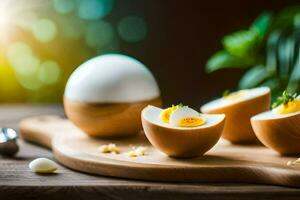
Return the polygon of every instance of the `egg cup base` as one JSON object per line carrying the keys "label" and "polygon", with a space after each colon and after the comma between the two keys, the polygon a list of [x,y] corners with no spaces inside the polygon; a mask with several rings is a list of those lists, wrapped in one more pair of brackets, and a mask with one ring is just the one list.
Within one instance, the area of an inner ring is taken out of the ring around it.
{"label": "egg cup base", "polygon": [[161,106],[161,98],[159,97],[149,100],[137,102],[129,103],[89,103],[74,101],[64,97],[64,106],[65,112],[68,118],[78,127],[82,130],[88,135],[92,137],[111,138],[115,138],[129,136],[134,135],[141,131],[142,127],[140,118],[140,114],[143,108],[150,104],[157,106]]}

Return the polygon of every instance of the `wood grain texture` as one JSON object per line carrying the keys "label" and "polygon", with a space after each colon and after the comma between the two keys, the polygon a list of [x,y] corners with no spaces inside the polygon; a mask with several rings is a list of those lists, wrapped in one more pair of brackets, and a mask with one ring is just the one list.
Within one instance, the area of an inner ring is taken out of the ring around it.
{"label": "wood grain texture", "polygon": [[[2,157],[0,160],[0,199],[11,200],[21,199],[28,200],[42,199],[47,200],[60,199],[65,200],[70,199],[74,200],[91,199],[141,199],[145,200],[150,199],[175,199],[204,200],[252,199],[275,200],[295,200],[300,198],[300,190],[296,188],[268,185],[259,185],[239,183],[181,183],[159,182],[142,181],[91,175],[83,173],[79,173],[60,165],[59,169],[55,175],[47,176],[43,176],[31,172],[28,167],[29,162],[37,157],[46,157],[51,159],[55,159],[50,151],[44,148],[19,140],[20,151],[15,158],[6,158]],[[56,114],[63,115],[63,111],[60,106],[46,105],[41,106],[25,105],[2,105],[0,108],[0,124],[18,129],[18,121],[25,117],[44,114]]]}
{"label": "wood grain texture", "polygon": [[[105,139],[97,140],[89,137],[67,120],[50,116],[48,117],[47,116],[24,119],[21,124],[21,132],[24,139],[44,145],[51,147],[57,160],[64,165],[76,170],[90,173],[117,177],[159,181],[166,181],[189,182],[193,181],[212,182],[233,182],[256,183],[283,185],[296,187],[300,187],[300,167],[296,166],[290,167],[285,164],[290,160],[297,158],[289,157],[282,157],[271,150],[261,146],[246,146],[234,145],[221,141],[206,155],[198,158],[188,159],[176,159],[168,157],[158,151],[150,145],[143,134],[133,137],[115,140]],[[130,150],[130,145],[141,146],[147,146],[148,152],[146,156],[135,158],[128,157],[125,153],[116,155],[112,154],[103,154],[99,152],[98,147],[103,144],[114,143],[120,147],[122,153]]]}

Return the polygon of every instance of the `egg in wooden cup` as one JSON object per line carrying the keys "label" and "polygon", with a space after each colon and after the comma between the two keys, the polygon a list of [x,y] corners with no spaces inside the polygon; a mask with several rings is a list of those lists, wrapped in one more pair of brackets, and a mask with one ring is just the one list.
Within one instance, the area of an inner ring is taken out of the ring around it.
{"label": "egg in wooden cup", "polygon": [[252,129],[250,121],[251,117],[257,114],[268,110],[270,106],[270,88],[266,87],[257,88],[237,91],[230,94],[221,98],[217,99],[206,104],[201,107],[201,112],[209,114],[226,114],[226,121],[222,137],[228,140],[233,143],[254,143],[258,141]]}
{"label": "egg in wooden cup", "polygon": [[143,128],[146,136],[152,145],[162,152],[172,157],[178,157],[180,158],[201,156],[213,147],[217,142],[221,136],[225,120],[225,114],[201,114],[194,110],[186,106],[177,105],[163,110],[163,109],[153,106],[148,106],[143,110],[141,115]]}
{"label": "egg in wooden cup", "polygon": [[108,54],[96,57],[84,63],[75,70],[70,77],[67,83],[64,96],[64,106],[66,114],[72,122],[90,136],[97,137],[117,137],[137,134],[142,128],[140,117],[141,112],[143,108],[150,104],[158,106],[161,106],[160,92],[157,84],[152,74],[142,63],[135,59],[124,55],[116,54]]}
{"label": "egg in wooden cup", "polygon": [[251,118],[251,123],[254,131],[259,140],[266,146],[274,150],[283,155],[300,155],[300,99],[294,95],[284,92],[282,96],[278,98],[274,105],[272,110],[256,115]]}

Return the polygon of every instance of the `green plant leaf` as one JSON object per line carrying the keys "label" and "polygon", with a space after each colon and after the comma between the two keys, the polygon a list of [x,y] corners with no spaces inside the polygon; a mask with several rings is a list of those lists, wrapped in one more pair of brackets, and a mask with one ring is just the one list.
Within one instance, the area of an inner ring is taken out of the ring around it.
{"label": "green plant leaf", "polygon": [[292,72],[290,76],[289,82],[287,88],[288,91],[292,93],[296,92],[299,86],[300,76],[300,51],[298,51],[298,55],[297,60],[295,63],[295,65]]}
{"label": "green plant leaf", "polygon": [[270,78],[265,81],[259,85],[262,86],[268,87],[272,90],[272,94],[275,91],[281,92],[280,87],[280,80],[279,82],[278,78],[274,77],[275,78]]}
{"label": "green plant leaf", "polygon": [[272,22],[271,30],[274,30],[290,28],[294,27],[294,22],[295,16],[299,14],[300,12],[300,6],[291,6],[293,7],[288,7],[282,10],[276,17],[273,23]]}
{"label": "green plant leaf", "polygon": [[256,87],[266,79],[269,77],[268,71],[266,69],[263,65],[258,65],[248,70],[243,76],[240,80],[239,83],[239,87],[240,89],[244,89]]}
{"label": "green plant leaf", "polygon": [[295,28],[299,28],[300,26],[300,13],[297,13],[294,17],[294,26]]}
{"label": "green plant leaf", "polygon": [[271,32],[267,40],[266,59],[266,67],[269,73],[274,74],[276,73],[277,69],[277,47],[280,37],[280,32],[278,31],[274,31],[272,32]]}
{"label": "green plant leaf", "polygon": [[272,108],[275,108],[283,104],[285,105],[286,104],[290,102],[291,101],[292,101],[298,96],[297,93],[291,93],[285,90],[280,97],[279,95],[273,104],[272,103]]}
{"label": "green plant leaf", "polygon": [[293,64],[295,47],[295,41],[292,37],[287,35],[283,35],[279,41],[278,48],[278,60],[279,66],[280,78],[284,80],[288,78],[290,72],[293,68]]}
{"label": "green plant leaf", "polygon": [[207,72],[211,72],[224,68],[232,68],[236,67],[236,68],[240,67],[250,66],[245,62],[246,61],[233,56],[227,52],[225,51],[219,51],[210,57],[206,64],[206,68]]}
{"label": "green plant leaf", "polygon": [[231,54],[238,57],[252,57],[255,52],[255,47],[257,47],[258,40],[259,36],[257,32],[258,31],[244,30],[243,31],[239,31],[229,35],[225,36],[222,41],[224,48]]}
{"label": "green plant leaf", "polygon": [[250,27],[250,30],[256,31],[258,32],[261,39],[265,36],[269,29],[270,25],[272,21],[272,14],[269,12],[264,12],[257,18],[256,19]]}

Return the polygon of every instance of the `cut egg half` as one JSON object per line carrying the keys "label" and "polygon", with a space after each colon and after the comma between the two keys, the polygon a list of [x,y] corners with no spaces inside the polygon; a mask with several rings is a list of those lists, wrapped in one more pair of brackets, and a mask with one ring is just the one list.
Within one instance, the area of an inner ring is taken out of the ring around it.
{"label": "cut egg half", "polygon": [[147,106],[142,112],[142,123],[145,134],[151,144],[159,150],[172,157],[193,157],[202,155],[215,145],[221,136],[225,119],[225,114],[202,114],[190,108],[186,107],[178,108],[170,114],[169,123],[164,122],[161,117],[164,110],[154,106]]}
{"label": "cut egg half", "polygon": [[201,107],[201,112],[209,114],[226,114],[226,121],[223,133],[223,137],[233,143],[252,143],[258,141],[252,129],[250,121],[251,117],[257,114],[268,110],[270,106],[270,89],[267,87],[261,87],[257,88],[237,91],[232,93],[225,97],[220,98],[212,101],[206,104]]}
{"label": "cut egg half", "polygon": [[296,99],[285,104],[282,104],[274,109],[266,112],[261,113],[252,117],[251,119],[251,123],[254,131],[259,140],[266,146],[274,150],[283,155],[300,155],[300,119],[299,98]]}

